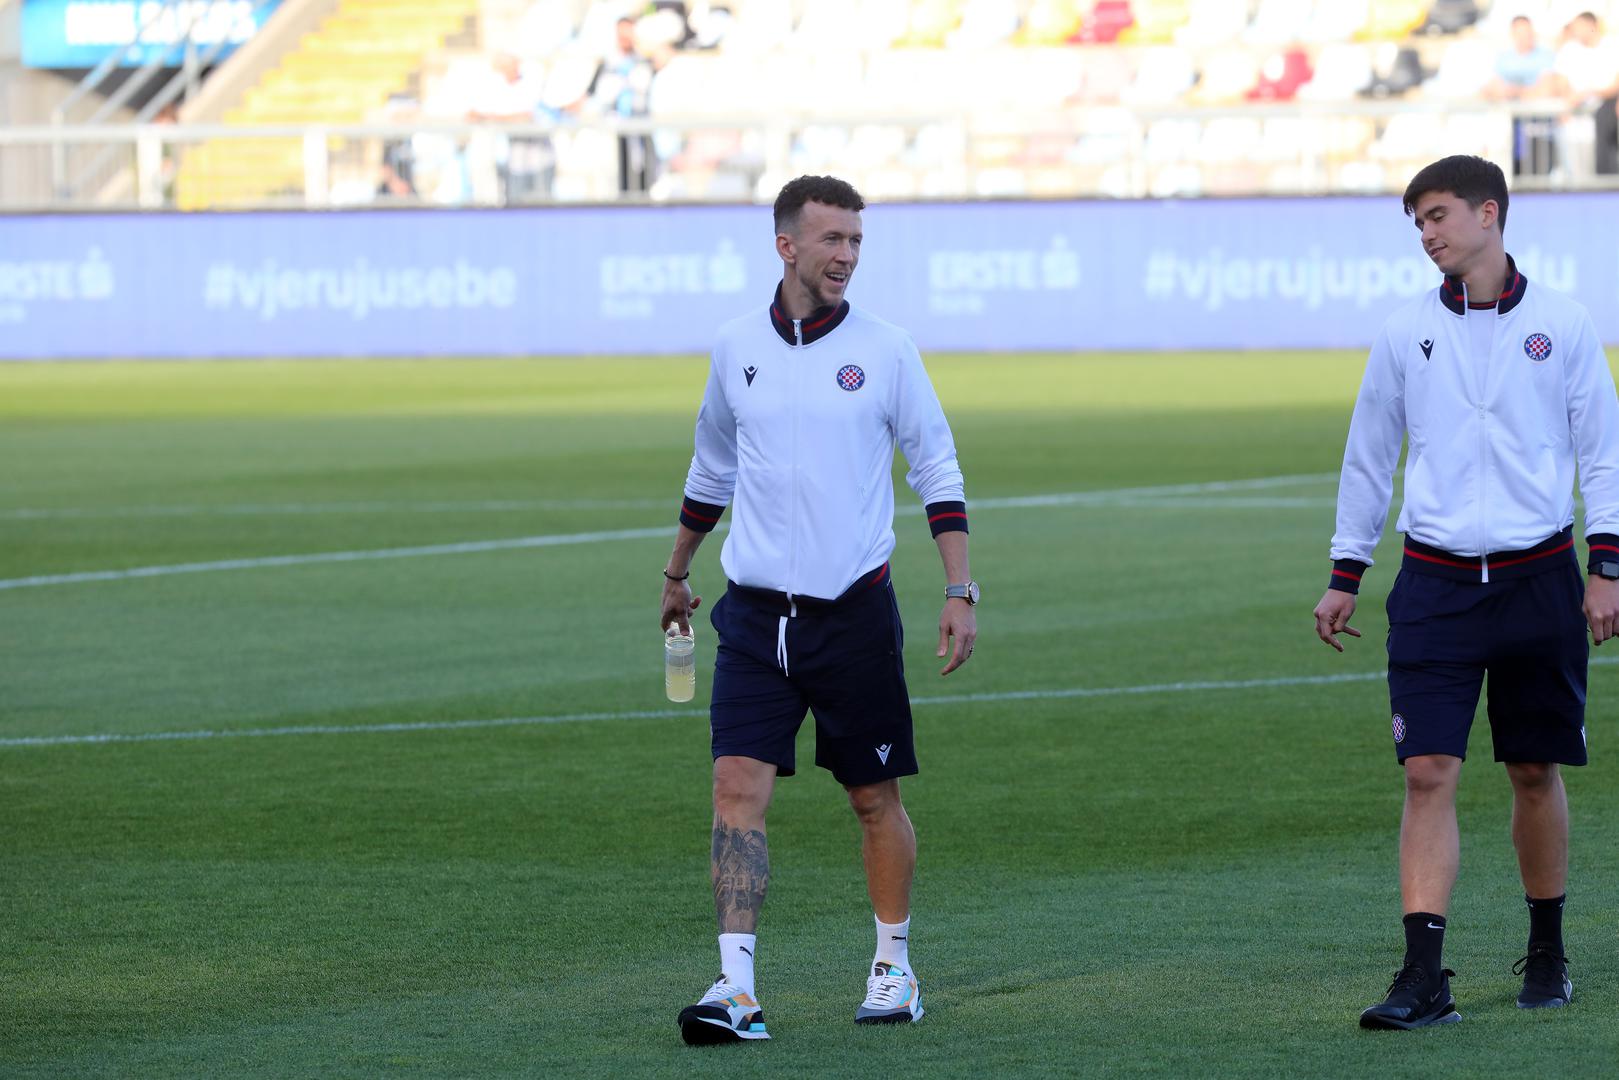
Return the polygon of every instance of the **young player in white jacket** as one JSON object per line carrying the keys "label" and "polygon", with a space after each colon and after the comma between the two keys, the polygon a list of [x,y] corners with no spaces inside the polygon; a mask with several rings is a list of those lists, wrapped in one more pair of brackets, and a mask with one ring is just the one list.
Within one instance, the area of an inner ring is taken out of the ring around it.
{"label": "young player in white jacket", "polygon": [[[1353,414],[1340,482],[1331,585],[1314,612],[1319,638],[1341,652],[1338,633],[1360,636],[1349,624],[1358,588],[1384,526],[1402,441],[1407,444],[1404,496],[1397,527],[1405,536],[1401,567],[1388,599],[1391,735],[1406,778],[1399,865],[1407,953],[1384,1000],[1361,1013],[1362,1027],[1406,1029],[1459,1020],[1441,953],[1447,910],[1460,859],[1454,797],[1485,673],[1495,759],[1504,763],[1514,791],[1512,831],[1531,921],[1518,1007],[1557,1007],[1571,999],[1561,921],[1567,879],[1568,813],[1559,765],[1585,765],[1586,632],[1596,644],[1614,635],[1619,591],[1619,406],[1606,357],[1588,314],[1578,303],[1525,279],[1503,247],[1509,193],[1501,169],[1480,158],[1456,155],[1419,171],[1402,200],[1420,231],[1424,249],[1446,276],[1441,286],[1391,315],[1375,342]],[[1575,469],[1584,498],[1589,580],[1582,582],[1573,534]]]}

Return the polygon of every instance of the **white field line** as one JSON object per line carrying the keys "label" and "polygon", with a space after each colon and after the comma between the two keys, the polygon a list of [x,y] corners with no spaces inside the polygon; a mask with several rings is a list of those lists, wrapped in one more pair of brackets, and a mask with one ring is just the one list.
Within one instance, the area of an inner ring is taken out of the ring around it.
{"label": "white field line", "polygon": [[[34,520],[161,517],[244,516],[347,514],[442,514],[558,510],[658,509],[679,505],[676,499],[558,499],[304,502],[207,505],[156,505],[113,507],[81,507],[0,509],[0,520]],[[1306,475],[1082,492],[972,502],[974,508],[999,508],[1017,506],[1076,505],[1116,498],[1154,497],[1263,489],[1337,480],[1337,474]]]}
{"label": "white field line", "polygon": [[[536,726],[558,724],[676,718],[701,719],[707,715],[702,709],[660,709],[632,711],[581,713],[548,716],[392,723],[365,725],[311,725],[253,729],[198,730],[131,734],[107,733],[79,735],[0,737],[0,749],[76,745],[186,741],[319,735],[381,734]],[[1114,687],[1053,689],[912,697],[913,707],[962,704],[985,704],[1074,699],[1336,685],[1385,679],[1386,671],[1323,675],[1221,680],[1185,681]],[[1591,667],[1619,665],[1619,657],[1598,657],[1590,660]]]}
{"label": "white field line", "polygon": [[474,553],[666,537],[671,534],[672,525],[649,528],[525,537],[400,548],[277,556],[141,567],[117,570],[83,572],[0,580],[1,590],[260,568]]}
{"label": "white field line", "polygon": [[448,514],[504,512],[538,510],[646,510],[679,506],[677,499],[565,499],[430,501],[368,501],[300,503],[260,503],[213,505],[160,505],[109,507],[18,508],[0,511],[0,520],[32,520],[241,516],[290,516],[336,514]]}
{"label": "white field line", "polygon": [[[0,738],[0,748],[313,735],[395,733],[425,731],[445,731],[590,722],[672,718],[704,718],[707,711],[688,709],[664,709],[636,711],[584,713],[549,716],[338,726],[319,725],[229,730],[201,730],[128,734],[114,733]],[[1056,689],[913,697],[910,702],[917,707],[960,704],[1094,698],[1119,696],[1323,685],[1369,681],[1384,678],[1384,671],[1220,681],[1188,681],[1117,687]]]}
{"label": "white field line", "polygon": [[[658,527],[536,536],[395,548],[272,556],[45,575],[0,580],[0,591],[189,574],[333,563],[490,552],[667,537],[672,534],[673,524]],[[1284,487],[1335,479],[1331,473],[1141,488],[976,500],[969,503],[971,511],[1004,509],[1111,505],[1110,500],[1131,500]],[[902,516],[918,516],[923,512],[921,506],[901,506],[896,513]],[[1122,501],[1121,506],[1136,504]]]}

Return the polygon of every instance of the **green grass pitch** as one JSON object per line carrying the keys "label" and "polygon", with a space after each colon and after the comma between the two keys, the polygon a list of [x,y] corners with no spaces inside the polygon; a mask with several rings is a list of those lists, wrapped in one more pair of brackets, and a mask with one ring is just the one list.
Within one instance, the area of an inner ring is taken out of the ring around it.
{"label": "green grass pitch", "polygon": [[[914,1029],[858,1029],[851,1023],[873,942],[853,820],[835,783],[810,766],[778,787],[758,978],[774,1040],[710,1050],[682,1046],[673,1019],[718,970],[708,884],[707,677],[690,707],[663,701],[655,607],[706,364],[701,358],[0,365],[0,1076],[1494,1076],[1611,1074],[1619,1041],[1619,672],[1598,649],[1589,719],[1594,765],[1569,772],[1575,839],[1567,931],[1577,997],[1564,1012],[1521,1013],[1512,1006],[1527,924],[1508,835],[1509,791],[1480,724],[1462,787],[1463,863],[1447,950],[1464,1024],[1434,1032],[1365,1033],[1354,1023],[1399,963],[1395,838],[1402,796],[1379,673],[1394,544],[1386,541],[1355,620],[1365,636],[1340,657],[1314,639],[1309,612],[1325,586],[1336,472],[1362,357],[1338,354],[932,356],[928,363],[954,425],[973,509],[972,562],[985,591],[975,660],[943,681],[932,653],[942,577],[936,552],[903,484],[894,575],[905,615],[922,774],[903,786],[921,840],[912,947],[929,1013]],[[717,535],[698,555],[693,583],[710,604],[722,586]],[[82,575],[185,565],[186,573]]]}

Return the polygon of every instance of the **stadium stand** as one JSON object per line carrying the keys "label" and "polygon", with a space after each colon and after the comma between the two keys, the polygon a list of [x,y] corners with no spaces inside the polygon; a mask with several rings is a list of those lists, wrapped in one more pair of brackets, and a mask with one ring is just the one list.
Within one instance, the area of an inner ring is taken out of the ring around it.
{"label": "stadium stand", "polygon": [[[662,200],[757,198],[797,172],[839,170],[877,197],[1070,194],[1224,194],[1384,189],[1442,147],[1517,160],[1521,180],[1560,186],[1604,183],[1609,152],[1602,81],[1606,63],[1619,86],[1619,0],[689,0],[287,0],[269,27],[300,25],[241,51],[211,81],[231,84],[182,117],[242,127],[389,124],[434,128],[406,137],[332,140],[322,166],[325,195],[339,204],[391,199],[454,204],[628,198]],[[175,189],[181,207],[260,205],[304,192],[311,146],[294,138],[213,140],[184,152]],[[1521,14],[1584,90],[1551,78],[1503,95],[1491,80]],[[1586,9],[1600,16],[1605,37],[1596,47],[1569,41],[1572,16]],[[1527,129],[1557,150],[1525,155]]]}

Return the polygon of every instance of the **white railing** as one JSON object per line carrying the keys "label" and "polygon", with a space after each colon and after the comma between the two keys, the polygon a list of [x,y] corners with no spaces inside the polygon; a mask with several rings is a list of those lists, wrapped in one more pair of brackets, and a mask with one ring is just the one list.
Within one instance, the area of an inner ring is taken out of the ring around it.
{"label": "white railing", "polygon": [[[1446,153],[1476,153],[1518,168],[1514,186],[1525,189],[1619,188],[1619,177],[1595,175],[1590,116],[1559,116],[1543,104],[1372,103],[1253,105],[1215,109],[1076,107],[1059,111],[984,115],[781,116],[764,119],[665,118],[572,124],[393,123],[322,127],[116,124],[0,128],[0,210],[328,207],[371,204],[489,206],[554,202],[767,200],[785,179],[806,172],[833,172],[849,178],[871,198],[1115,197],[1398,192],[1418,167]],[[93,192],[75,190],[60,169],[66,147],[96,149],[113,163],[112,179]],[[199,144],[237,141],[242,155],[216,154],[206,176],[186,152]],[[642,152],[657,160],[653,174],[624,176],[624,158]],[[264,147],[274,159],[293,162],[291,177],[270,178]]]}

